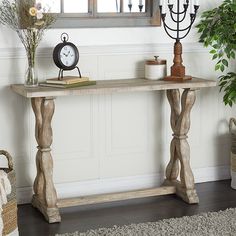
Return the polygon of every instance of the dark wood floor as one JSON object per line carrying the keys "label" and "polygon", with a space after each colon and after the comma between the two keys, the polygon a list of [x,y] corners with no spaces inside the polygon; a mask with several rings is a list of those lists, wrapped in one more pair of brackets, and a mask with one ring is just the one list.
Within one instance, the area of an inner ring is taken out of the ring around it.
{"label": "dark wood floor", "polygon": [[29,205],[20,205],[18,209],[18,223],[20,234],[20,236],[45,236],[54,235],[57,233],[62,233],[78,231],[82,232],[90,229],[94,229],[102,227],[110,227],[114,225],[120,225],[152,221],[157,221],[161,219],[175,217],[181,217],[187,215],[192,215],[203,212],[223,210],[232,207],[236,207],[236,190],[230,189],[230,180],[226,180],[222,181],[212,182],[197,184],[196,186],[200,201],[200,203],[196,205],[188,205],[174,195],[132,200],[110,203],[69,208],[61,210],[62,219],[62,223],[49,224],[46,222],[40,213]]}

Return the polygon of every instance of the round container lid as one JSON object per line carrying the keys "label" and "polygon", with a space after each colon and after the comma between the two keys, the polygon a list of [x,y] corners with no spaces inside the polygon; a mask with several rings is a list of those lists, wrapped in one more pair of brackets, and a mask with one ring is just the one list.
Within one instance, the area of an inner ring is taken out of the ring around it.
{"label": "round container lid", "polygon": [[154,56],[155,59],[148,60],[146,61],[146,65],[166,65],[166,60],[162,59],[158,59],[159,56]]}

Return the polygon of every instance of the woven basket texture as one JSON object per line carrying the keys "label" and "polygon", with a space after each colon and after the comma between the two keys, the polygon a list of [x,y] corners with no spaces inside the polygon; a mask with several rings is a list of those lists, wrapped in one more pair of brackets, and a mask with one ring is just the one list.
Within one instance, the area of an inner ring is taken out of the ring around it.
{"label": "woven basket texture", "polygon": [[8,162],[9,168],[0,168],[0,169],[5,171],[11,184],[11,192],[8,196],[7,194],[7,203],[2,206],[3,210],[2,214],[3,226],[4,226],[2,235],[5,236],[9,234],[19,227],[17,225],[17,210],[16,191],[16,177],[15,172],[13,168],[12,159],[9,153],[5,151],[1,150],[0,151],[0,155],[4,155],[7,158]]}
{"label": "woven basket texture", "polygon": [[231,152],[231,170],[235,172],[236,172],[236,154],[235,154]]}
{"label": "woven basket texture", "polygon": [[236,154],[236,131],[232,131],[231,134],[231,152],[235,154]]}
{"label": "woven basket texture", "polygon": [[234,154],[236,154],[236,128],[235,130],[236,126],[236,120],[235,118],[231,118],[229,122],[229,129],[231,136],[231,152]]}

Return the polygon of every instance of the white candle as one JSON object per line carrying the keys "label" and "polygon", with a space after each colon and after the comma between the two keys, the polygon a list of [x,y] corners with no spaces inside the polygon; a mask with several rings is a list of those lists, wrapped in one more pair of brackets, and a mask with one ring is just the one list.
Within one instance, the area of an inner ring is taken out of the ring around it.
{"label": "white candle", "polygon": [[191,13],[194,14],[195,13],[194,6],[194,1],[192,0],[190,3],[190,15]]}
{"label": "white candle", "polygon": [[129,0],[128,4],[131,5],[132,4],[132,0]]}
{"label": "white candle", "polygon": [[194,5],[199,6],[199,0],[195,0],[194,3]]}
{"label": "white candle", "polygon": [[143,5],[142,0],[139,0],[139,5]]}
{"label": "white candle", "polygon": [[173,5],[173,0],[168,0],[168,5]]}
{"label": "white candle", "polygon": [[160,0],[160,6],[162,6],[162,11],[161,12],[162,14],[166,14],[166,0]]}
{"label": "white candle", "polygon": [[166,14],[166,4],[165,0],[163,0],[162,12],[160,13],[165,14]]}

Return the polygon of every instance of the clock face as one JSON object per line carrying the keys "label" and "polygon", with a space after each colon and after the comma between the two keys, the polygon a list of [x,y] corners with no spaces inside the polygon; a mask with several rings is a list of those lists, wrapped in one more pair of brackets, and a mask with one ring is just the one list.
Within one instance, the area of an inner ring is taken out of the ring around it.
{"label": "clock face", "polygon": [[79,59],[79,53],[78,49],[73,43],[69,42],[65,42],[57,44],[53,51],[53,59],[57,67],[61,69],[62,70],[71,70],[75,69],[78,63]]}
{"label": "clock face", "polygon": [[68,67],[72,66],[75,62],[76,58],[75,51],[73,47],[69,45],[65,45],[64,48],[63,46],[60,52],[60,57],[61,63],[65,65],[67,67]]}

